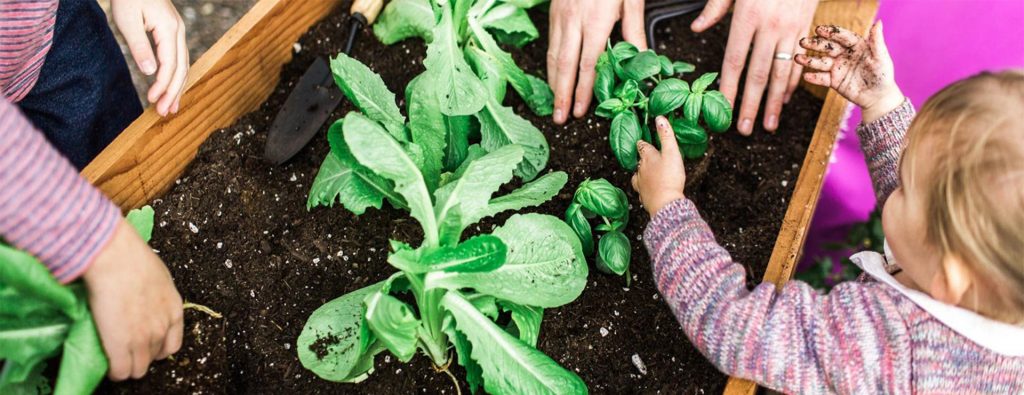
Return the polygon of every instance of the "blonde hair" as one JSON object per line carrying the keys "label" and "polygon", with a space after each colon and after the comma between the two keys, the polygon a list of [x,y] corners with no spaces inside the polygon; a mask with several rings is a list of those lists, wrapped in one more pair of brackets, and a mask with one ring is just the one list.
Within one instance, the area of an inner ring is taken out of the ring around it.
{"label": "blonde hair", "polygon": [[965,261],[982,283],[975,285],[996,298],[1000,306],[988,306],[986,315],[1008,322],[1021,323],[1024,316],[1024,70],[1011,70],[995,73],[982,73],[957,82],[945,88],[927,101],[907,132],[909,139],[905,154],[909,157],[916,151],[935,158],[929,179],[920,180],[920,190],[926,197],[927,238],[945,254],[951,254]]}

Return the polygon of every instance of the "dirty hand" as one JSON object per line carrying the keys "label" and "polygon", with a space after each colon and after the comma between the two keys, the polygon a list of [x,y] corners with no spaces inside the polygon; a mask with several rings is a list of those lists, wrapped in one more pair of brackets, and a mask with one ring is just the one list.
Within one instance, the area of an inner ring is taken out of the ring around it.
{"label": "dirty hand", "polygon": [[126,221],[121,221],[112,239],[102,251],[83,277],[89,293],[89,302],[104,350],[109,360],[109,379],[116,380],[144,377],[151,361],[164,358],[180,349],[183,332],[183,304],[166,267]]}
{"label": "dirty hand", "polygon": [[640,158],[636,174],[632,178],[633,189],[639,193],[641,202],[649,214],[653,218],[659,210],[672,201],[684,198],[683,192],[686,178],[683,161],[674,132],[667,119],[660,115],[656,120],[657,133],[662,147],[660,152],[652,145],[642,140],[637,143]]}
{"label": "dirty hand", "polygon": [[[797,40],[808,32],[819,0],[736,0],[722,68],[720,90],[734,107],[739,87],[740,77],[746,64],[747,72],[737,124],[738,131],[745,136],[751,134],[766,87],[767,91],[763,122],[765,130],[772,132],[777,130],[783,104],[789,101],[798,84],[802,68],[792,62],[792,56],[803,51],[797,45]],[[714,25],[727,13],[732,0],[709,0],[702,14],[693,22],[691,29],[696,32],[702,32]],[[748,66],[746,61],[749,52],[750,58]]]}
{"label": "dirty hand", "polygon": [[[170,113],[178,112],[190,62],[186,43],[184,23],[170,0],[111,0],[111,10],[115,24],[121,32],[140,71],[147,75],[156,74],[156,80],[149,89],[147,96],[148,102],[156,104],[156,110],[160,115],[165,116]],[[152,33],[152,40],[156,47],[156,56],[151,46],[148,33]]]}
{"label": "dirty hand", "polygon": [[885,44],[880,21],[871,28],[870,37],[866,40],[857,34],[836,26],[818,26],[815,30],[815,36],[801,39],[800,45],[806,49],[820,52],[822,56],[799,55],[795,61],[811,70],[804,78],[810,83],[832,88],[850,101],[863,109],[863,118],[866,123],[877,119],[902,104],[904,97],[895,83],[893,63]]}
{"label": "dirty hand", "polygon": [[646,49],[646,38],[644,28],[644,0],[552,0],[550,6],[549,48],[547,54],[547,70],[548,82],[554,93],[554,104],[553,119],[556,124],[563,124],[568,120],[570,109],[576,118],[584,117],[589,109],[595,77],[596,60],[605,49],[615,23],[622,18],[622,37],[642,50]]}

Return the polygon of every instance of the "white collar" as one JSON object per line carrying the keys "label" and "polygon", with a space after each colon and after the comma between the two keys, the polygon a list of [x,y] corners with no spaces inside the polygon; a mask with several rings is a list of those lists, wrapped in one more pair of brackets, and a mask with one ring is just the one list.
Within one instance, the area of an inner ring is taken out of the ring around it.
{"label": "white collar", "polygon": [[1024,356],[1024,328],[986,318],[972,311],[935,300],[926,294],[906,287],[886,271],[886,257],[894,262],[886,242],[885,247],[886,256],[869,250],[852,256],[851,260],[865,272],[877,280],[894,288],[947,327],[977,344],[997,354],[1015,357]]}

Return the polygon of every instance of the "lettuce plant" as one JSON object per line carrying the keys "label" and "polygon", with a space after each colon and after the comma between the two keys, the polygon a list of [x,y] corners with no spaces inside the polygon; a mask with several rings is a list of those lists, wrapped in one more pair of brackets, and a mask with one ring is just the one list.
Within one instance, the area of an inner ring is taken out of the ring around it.
{"label": "lettuce plant", "polygon": [[[67,286],[59,284],[42,263],[29,254],[0,243],[0,368],[0,394],[35,394],[48,393],[53,389],[56,394],[91,394],[108,370],[108,363],[89,308],[86,290],[81,281]],[[153,226],[153,209],[148,207],[128,213],[127,219],[147,242],[150,238]],[[55,388],[51,388],[43,374],[46,360],[59,354],[61,355]]]}
{"label": "lettuce plant", "polygon": [[609,139],[612,150],[620,165],[627,170],[635,170],[638,159],[636,144],[640,139],[657,144],[656,135],[652,135],[649,123],[657,116],[664,115],[669,118],[684,156],[691,159],[703,156],[707,149],[708,137],[704,127],[719,134],[728,129],[732,120],[732,108],[721,92],[706,89],[717,77],[717,73],[707,73],[696,79],[692,85],[674,76],[693,71],[695,66],[682,62],[674,62],[663,55],[658,55],[652,50],[639,51],[635,46],[627,42],[619,42],[613,46],[609,43],[608,48],[597,60],[594,93],[599,103],[595,114],[612,120]]}
{"label": "lettuce plant", "polygon": [[[581,241],[584,253],[588,256],[594,254],[594,237],[593,230],[604,232],[598,241],[596,263],[597,268],[603,272],[626,276],[627,285],[630,281],[628,272],[631,256],[631,249],[629,240],[623,232],[628,222],[629,212],[628,200],[624,191],[612,185],[604,179],[588,180],[581,183],[575,193],[573,200],[565,214],[565,221],[573,230]],[[602,222],[592,229],[588,219],[599,217]]]}
{"label": "lettuce plant", "polygon": [[359,289],[326,303],[311,314],[296,343],[301,364],[326,380],[358,383],[372,373],[375,355],[386,350],[403,362],[422,352],[441,371],[454,360],[466,369],[468,383],[475,392],[481,385],[489,393],[586,393],[586,388],[581,379],[535,348],[544,309],[563,305],[577,298],[585,286],[588,271],[580,242],[567,225],[551,215],[516,214],[491,233],[464,238],[463,232],[479,220],[501,212],[541,204],[557,194],[568,178],[562,171],[544,175],[505,196],[491,197],[499,188],[513,178],[513,172],[525,158],[525,150],[517,144],[507,145],[487,153],[471,147],[469,155],[478,157],[464,162],[441,187],[431,191],[414,149],[385,126],[353,111],[344,118],[340,134],[332,134],[332,141],[342,139],[347,152],[356,163],[386,181],[423,230],[423,242],[417,247],[393,239],[388,263],[399,271],[381,282]]}

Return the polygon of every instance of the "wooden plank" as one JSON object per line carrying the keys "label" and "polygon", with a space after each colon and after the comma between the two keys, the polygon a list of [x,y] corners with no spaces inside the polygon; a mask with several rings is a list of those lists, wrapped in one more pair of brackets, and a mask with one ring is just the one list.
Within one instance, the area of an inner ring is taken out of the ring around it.
{"label": "wooden plank", "polygon": [[336,0],[261,0],[192,66],[181,103],[181,112],[162,119],[151,106],[93,161],[83,170],[82,175],[101,190],[124,210],[139,207],[166,191],[181,174],[194,157],[199,147],[213,131],[231,125],[238,117],[255,109],[263,102],[278,83],[282,66],[291,60],[293,43],[315,23],[327,15],[341,2]]}
{"label": "wooden plank", "polygon": [[[821,190],[831,154],[838,135],[848,102],[834,91],[828,90],[827,96],[792,196],[778,236],[763,281],[774,283],[779,288],[791,278],[800,256]],[[828,24],[836,24],[864,34],[868,32],[877,12],[878,0],[822,0],[816,13],[813,25]],[[757,388],[756,383],[731,376],[723,393],[727,395],[747,395],[754,394]]]}

